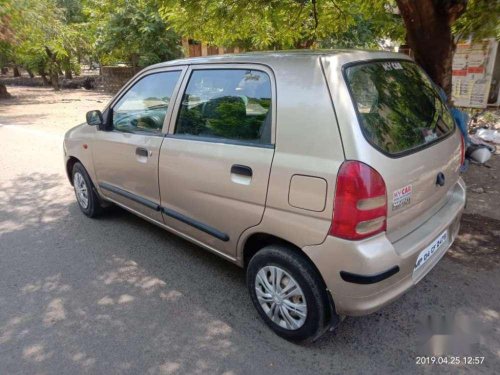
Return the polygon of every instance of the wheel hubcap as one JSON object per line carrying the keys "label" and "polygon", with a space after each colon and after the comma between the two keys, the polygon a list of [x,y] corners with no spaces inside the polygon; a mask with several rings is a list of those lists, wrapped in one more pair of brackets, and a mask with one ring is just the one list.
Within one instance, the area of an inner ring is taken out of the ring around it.
{"label": "wheel hubcap", "polygon": [[287,271],[275,266],[266,266],[259,270],[256,276],[255,287],[257,298],[262,308],[266,314],[273,322],[282,327],[289,330],[296,330],[304,325],[307,315],[307,306],[305,297],[303,292],[296,280]]}
{"label": "wheel hubcap", "polygon": [[77,171],[74,175],[73,182],[74,187],[77,200],[80,205],[85,209],[87,208],[89,203],[88,194],[88,189],[85,181],[81,173]]}

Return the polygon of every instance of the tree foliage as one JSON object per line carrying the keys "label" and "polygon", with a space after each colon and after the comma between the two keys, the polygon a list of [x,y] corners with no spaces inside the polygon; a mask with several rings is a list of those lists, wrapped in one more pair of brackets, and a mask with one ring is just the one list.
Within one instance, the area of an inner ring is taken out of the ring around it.
{"label": "tree foliage", "polygon": [[217,1],[210,0],[162,0],[161,14],[179,33],[208,43],[228,47],[237,45],[249,49],[276,49],[322,47],[375,47],[385,38],[408,43],[414,52],[416,59],[437,83],[449,94],[451,87],[451,63],[454,47],[454,38],[472,35],[476,38],[499,36],[500,0],[494,0],[320,0],[255,0],[250,2],[245,0]]}
{"label": "tree foliage", "polygon": [[76,15],[71,15],[65,6],[75,1],[73,0],[6,0],[2,7],[2,12],[8,16],[10,33],[8,37],[3,37],[3,47],[0,52],[5,60],[9,61],[30,71],[37,72],[45,78],[47,74],[52,78],[53,84],[57,88],[57,76],[61,70],[65,70],[69,76],[72,72],[79,73],[77,58],[87,46],[81,23],[75,21]]}
{"label": "tree foliage", "polygon": [[125,63],[137,66],[143,66],[181,56],[180,36],[223,47],[238,47],[248,50],[302,48],[376,48],[387,38],[397,42],[408,42],[414,51],[416,58],[436,82],[448,89],[454,40],[472,35],[476,39],[493,36],[500,37],[498,17],[500,13],[500,0],[252,0],[0,0],[0,65],[10,63],[50,77],[64,71],[69,78],[74,73],[78,73],[81,59],[96,61],[104,64]]}
{"label": "tree foliage", "polygon": [[378,1],[369,3],[359,0],[262,0],[246,1],[242,0],[224,1],[202,0],[162,0],[161,14],[180,34],[211,44],[229,47],[236,46],[252,49],[270,49],[305,48],[336,44],[344,46],[371,46],[376,44],[377,39],[384,37],[399,38],[402,34],[402,24],[397,16],[386,10],[393,5],[393,1]]}
{"label": "tree foliage", "polygon": [[158,2],[154,0],[140,0],[136,1],[118,0],[88,0],[85,7],[85,11],[93,23],[93,28],[95,39],[95,52],[98,58],[102,63],[109,64],[120,62],[126,63],[136,66],[145,66],[155,63],[176,58],[181,56],[180,38],[173,30],[167,30],[167,24],[159,15]]}
{"label": "tree foliage", "polygon": [[500,0],[468,0],[466,11],[460,16],[452,26],[453,33],[456,39],[465,38],[471,36],[475,39],[489,38],[494,37],[500,39]]}
{"label": "tree foliage", "polygon": [[[390,0],[258,0],[251,1],[241,0],[222,1],[205,0],[159,0],[161,16],[180,34],[210,44],[228,47],[237,46],[249,49],[274,49],[324,47],[374,47],[382,38],[389,38],[404,43],[406,30],[400,12],[402,1]],[[477,38],[500,36],[500,23],[498,19],[500,12],[500,0],[441,0],[411,1],[414,5],[434,9],[439,13],[446,13],[448,9],[460,4],[466,4],[465,12],[461,17],[449,20],[455,37],[466,37],[471,34]],[[426,34],[427,30],[421,30],[421,34]]]}
{"label": "tree foliage", "polygon": [[168,30],[166,22],[159,16],[157,0],[141,0],[135,1],[117,0],[4,0],[0,4],[0,65],[11,64],[41,75],[47,81],[51,80],[57,89],[58,75],[64,71],[66,78],[71,78],[74,73],[79,74],[81,59],[108,64],[121,62],[137,66],[143,66],[181,56],[180,39],[174,31]]}

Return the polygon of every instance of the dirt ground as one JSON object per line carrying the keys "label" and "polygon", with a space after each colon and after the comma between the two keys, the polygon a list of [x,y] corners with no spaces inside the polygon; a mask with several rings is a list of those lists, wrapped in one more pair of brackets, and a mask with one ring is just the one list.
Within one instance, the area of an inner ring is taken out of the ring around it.
{"label": "dirt ground", "polygon": [[29,125],[34,128],[53,133],[57,133],[77,125],[85,121],[85,115],[87,111],[95,109],[102,110],[111,98],[111,96],[102,92],[90,91],[84,89],[64,90],[57,92],[50,88],[7,86],[8,92],[12,95],[12,99],[0,100],[0,123],[22,125]]}
{"label": "dirt ground", "polygon": [[[360,318],[347,318],[339,328],[310,347],[290,345],[265,328],[250,305],[240,269],[130,214],[115,211],[98,221],[87,219],[79,212],[63,169],[61,144],[64,131],[84,121],[86,111],[103,108],[111,96],[102,93],[83,90],[61,90],[7,86],[13,98],[0,103],[0,373],[148,373],[165,373],[164,369],[173,368],[185,373],[288,373],[428,373],[432,370],[448,373],[495,373],[500,356],[499,320],[500,212],[500,155],[496,155],[484,166],[471,165],[464,177],[468,186],[468,201],[457,240],[433,271],[402,298],[376,313]],[[480,320],[486,326],[480,354],[487,357],[483,367],[417,367],[414,358],[422,353],[415,344],[417,320],[430,315],[442,316],[457,310]]]}

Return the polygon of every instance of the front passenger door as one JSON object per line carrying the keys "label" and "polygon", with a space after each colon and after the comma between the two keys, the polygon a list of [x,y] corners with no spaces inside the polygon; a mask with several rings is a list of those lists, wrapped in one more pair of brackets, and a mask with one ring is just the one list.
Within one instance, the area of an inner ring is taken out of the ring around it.
{"label": "front passenger door", "polygon": [[163,222],[159,211],[160,197],[158,182],[158,157],[164,134],[162,132],[164,124],[168,120],[171,110],[171,101],[182,74],[182,67],[171,70],[151,73],[137,79],[129,89],[115,101],[111,108],[111,129],[107,131],[96,131],[93,149],[94,168],[101,194],[108,198],[156,221]]}

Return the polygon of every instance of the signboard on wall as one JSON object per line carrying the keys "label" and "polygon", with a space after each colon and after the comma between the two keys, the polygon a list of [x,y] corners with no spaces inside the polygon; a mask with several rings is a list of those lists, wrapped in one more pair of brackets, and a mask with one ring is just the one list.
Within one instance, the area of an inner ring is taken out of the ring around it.
{"label": "signboard on wall", "polygon": [[493,72],[498,45],[494,39],[487,39],[477,42],[468,42],[458,43],[453,59],[452,74],[452,97],[455,106],[460,107],[486,108]]}

